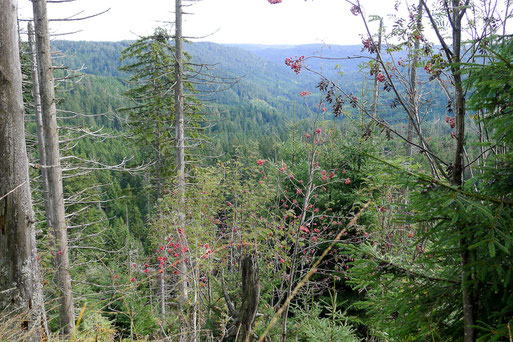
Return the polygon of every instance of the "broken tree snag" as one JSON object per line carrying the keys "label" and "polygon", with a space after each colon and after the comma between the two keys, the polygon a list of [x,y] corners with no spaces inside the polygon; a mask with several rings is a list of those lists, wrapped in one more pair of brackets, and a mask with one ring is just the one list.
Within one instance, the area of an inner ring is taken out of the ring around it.
{"label": "broken tree snag", "polygon": [[241,261],[242,283],[242,304],[238,316],[239,318],[237,340],[242,342],[251,340],[252,328],[258,309],[260,293],[260,283],[257,259],[256,253],[246,253]]}

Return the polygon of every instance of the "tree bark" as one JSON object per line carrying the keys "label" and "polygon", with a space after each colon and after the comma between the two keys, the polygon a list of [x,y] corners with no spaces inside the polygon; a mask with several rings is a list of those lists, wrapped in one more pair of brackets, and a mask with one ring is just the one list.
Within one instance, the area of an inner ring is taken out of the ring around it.
{"label": "tree bark", "polygon": [[[39,77],[37,65],[37,58],[34,37],[34,31],[32,22],[28,22],[28,40],[31,64],[32,88],[36,126],[38,146],[39,158],[40,165],[47,165],[46,159],[46,155],[41,108],[41,100],[39,90]],[[41,167],[42,185],[45,208],[45,212],[48,228],[53,226],[51,215],[51,208],[53,207],[50,201],[48,181],[48,169],[45,167]]]}
{"label": "tree bark", "polygon": [[[407,156],[411,157],[413,153],[413,145],[409,142],[413,142],[414,136],[415,119],[420,131],[421,127],[419,117],[419,96],[417,83],[418,79],[417,74],[417,70],[419,59],[420,39],[416,39],[414,45],[413,57],[411,62],[410,71],[410,94],[409,92],[411,111],[412,115],[409,117],[407,129],[407,139],[408,141],[406,145],[407,151]],[[421,34],[422,22],[422,2],[419,0],[416,25],[419,36]]]}
{"label": "tree bark", "polygon": [[237,312],[235,307],[228,294],[225,283],[222,268],[220,280],[222,291],[229,313],[233,320],[233,324],[227,329],[227,335],[223,337],[223,341],[231,341],[246,342],[251,341],[253,324],[257,313],[260,296],[260,281],[256,251],[251,252],[245,251],[241,260],[241,275],[242,281],[241,304]]}
{"label": "tree bark", "polygon": [[260,285],[258,267],[256,254],[254,251],[253,253],[249,253],[244,256],[241,263],[242,281],[242,304],[238,315],[239,321],[239,332],[237,341],[244,342],[251,340],[252,332],[252,327],[257,313],[260,295]]}
{"label": "tree bark", "polygon": [[[175,83],[174,89],[175,105],[175,125],[176,147],[177,188],[179,203],[179,225],[181,229],[180,234],[183,245],[187,240],[183,238],[185,223],[185,148],[184,125],[184,103],[183,70],[183,48],[182,19],[182,0],[175,0],[176,9],[175,12],[176,16],[175,21]],[[179,264],[180,277],[178,289],[179,291],[179,300],[182,305],[187,303],[188,294],[187,279],[187,269],[185,261]]]}
{"label": "tree bark", "polygon": [[[466,112],[465,103],[465,93],[463,89],[461,74],[461,49],[462,27],[462,18],[464,17],[469,1],[464,5],[460,4],[460,0],[455,0],[444,2],[445,9],[448,14],[448,18],[452,25],[452,36],[453,42],[451,50],[442,36],[425,0],[420,0],[427,14],[449,62],[451,63],[451,73],[454,83],[454,104],[456,149],[453,164],[451,165],[449,181],[455,186],[459,187],[463,187],[464,181],[464,157],[465,135],[465,116]],[[459,247],[460,247],[462,289],[462,303],[464,326],[464,342],[472,342],[476,341],[476,332],[474,327],[476,322],[477,305],[474,294],[475,287],[472,283],[473,275],[471,270],[469,270],[470,256],[469,240],[465,235],[465,227],[458,227],[460,235]]]}
{"label": "tree bark", "polygon": [[24,119],[24,109],[22,97],[22,78],[19,53],[17,14],[17,0],[0,0],[0,195],[0,313],[5,314],[18,315],[12,328],[21,332],[20,339],[31,341],[38,341],[46,335],[44,301],[39,275],[34,226],[34,217],[29,183],[28,162],[25,142]]}
{"label": "tree bark", "polygon": [[[373,95],[373,101],[371,110],[374,117],[377,117],[377,111],[379,95],[379,87],[378,74],[377,72],[374,76]],[[382,18],[380,18],[380,22],[378,34],[378,41],[377,48],[380,52],[381,50],[382,40],[383,22]]]}
{"label": "tree bark", "polygon": [[161,269],[163,273],[159,273],[158,279],[159,283],[160,299],[161,302],[160,311],[162,318],[165,318],[166,312],[166,289],[165,276],[164,269]]}
{"label": "tree bark", "polygon": [[[456,137],[456,149],[454,159],[452,178],[452,183],[456,186],[463,187],[464,181],[464,157],[465,135],[465,116],[466,112],[465,93],[463,89],[460,64],[461,60],[462,19],[466,9],[465,7],[461,8],[459,0],[452,0],[453,45],[453,51],[451,72],[454,80],[454,106]],[[469,259],[470,253],[468,240],[465,236],[465,227],[460,227],[461,270],[462,286],[462,295],[464,326],[464,342],[472,342],[476,341],[476,332],[474,327],[476,323],[476,314],[475,316],[476,304],[474,298],[474,286],[472,282],[473,275],[469,267],[470,260]]]}
{"label": "tree bark", "polygon": [[49,209],[53,231],[55,235],[55,257],[57,268],[57,273],[60,295],[60,301],[59,314],[61,322],[62,331],[64,335],[70,335],[75,329],[74,312],[74,307],[72,294],[66,221],[65,216],[64,198],[62,180],[62,168],[60,162],[59,139],[56,115],[56,104],[53,69],[51,58],[46,0],[32,0],[36,35],[37,57],[39,72],[42,120],[44,135],[46,155],[46,165],[42,166],[48,170],[48,183]]}

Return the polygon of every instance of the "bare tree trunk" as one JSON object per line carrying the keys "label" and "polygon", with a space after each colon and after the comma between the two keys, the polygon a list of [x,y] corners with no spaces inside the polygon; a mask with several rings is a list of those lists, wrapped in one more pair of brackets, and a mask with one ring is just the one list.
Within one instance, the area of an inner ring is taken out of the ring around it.
{"label": "bare tree trunk", "polygon": [[255,252],[249,253],[244,256],[241,263],[242,281],[242,302],[238,317],[240,326],[239,330],[238,341],[245,342],[251,340],[252,332],[252,327],[257,313],[260,294],[260,283],[256,253]]}
{"label": "bare tree trunk", "polygon": [[[468,269],[470,254],[468,241],[465,237],[464,227],[460,227],[461,235],[460,245],[461,251],[463,311],[464,317],[464,342],[472,342],[476,341],[476,334],[475,329],[476,319],[475,315],[476,303],[474,303],[474,287],[471,282],[472,280],[472,271]],[[456,148],[452,181],[454,185],[462,187],[464,182],[464,170],[465,116],[466,111],[465,104],[465,97],[461,82],[461,75],[457,66],[458,70],[454,73],[455,87],[455,112],[456,142]],[[457,57],[459,62],[459,50]]]}
{"label": "bare tree trunk", "polygon": [[17,15],[17,2],[13,0],[0,0],[0,166],[0,313],[6,314],[12,312],[19,315],[15,329],[25,330],[20,339],[31,341],[38,341],[46,335],[44,301],[39,275],[34,227],[34,216],[29,183],[28,166],[24,128],[24,109],[22,97],[22,79],[19,55]]}
{"label": "bare tree trunk", "polygon": [[[461,6],[460,0],[453,0],[450,2],[444,2],[452,28],[452,36],[453,42],[451,50],[440,33],[437,25],[433,17],[425,0],[420,0],[429,17],[430,21],[433,26],[448,60],[451,64],[451,75],[454,81],[454,104],[456,149],[454,157],[454,161],[450,168],[449,180],[455,186],[462,187],[464,182],[464,156],[465,134],[465,116],[466,112],[465,103],[465,93],[463,89],[461,73],[461,51],[462,21],[468,6]],[[472,282],[473,275],[471,270],[469,270],[470,258],[469,242],[465,234],[465,227],[458,227],[460,234],[459,248],[460,247],[462,291],[462,304],[464,324],[464,342],[472,342],[476,341],[476,332],[474,327],[476,322],[476,305],[474,293],[475,291]]]}
{"label": "bare tree trunk", "polygon": [[[37,65],[37,58],[34,37],[34,30],[32,22],[28,22],[27,33],[28,31],[28,41],[31,65],[32,87],[32,93],[34,104],[34,109],[38,144],[39,158],[40,165],[47,165],[46,160],[46,155],[41,108],[41,102],[39,90],[39,77]],[[42,179],[42,183],[43,195],[45,206],[46,219],[49,227],[53,226],[52,222],[51,211],[50,209],[52,206],[50,201],[48,181],[48,169],[44,167],[40,168]],[[48,331],[47,323],[45,320],[45,330]]]}
{"label": "bare tree trunk", "polygon": [[[410,105],[412,114],[409,118],[407,129],[407,142],[406,146],[407,152],[407,156],[412,157],[413,147],[412,143],[414,138],[414,119],[419,121],[419,98],[417,82],[417,70],[419,59],[420,39],[416,39],[414,45],[413,57],[411,62],[410,69],[410,83],[409,81],[410,89]],[[416,25],[417,31],[421,32],[422,18],[422,2],[419,0]],[[420,122],[417,122],[417,124],[420,130]]]}
{"label": "bare tree trunk", "polygon": [[[28,22],[28,39],[31,64],[32,88],[32,93],[34,101],[34,107],[36,126],[38,146],[40,165],[46,165],[46,154],[44,136],[42,121],[41,104],[41,100],[39,90],[39,77],[37,67],[37,59],[34,38],[34,31],[32,22]],[[43,193],[45,204],[49,203],[48,188],[48,172],[47,168],[43,167],[41,169]],[[46,215],[49,227],[51,227],[51,213],[48,207],[46,209]]]}
{"label": "bare tree trunk", "polygon": [[[185,224],[185,148],[184,125],[184,98],[183,75],[183,46],[182,23],[182,0],[175,0],[176,7],[175,32],[175,85],[174,89],[175,105],[175,122],[176,144],[177,187],[179,202],[179,224],[183,235]],[[187,267],[185,262],[181,262],[179,265],[180,278],[179,279],[179,300],[182,305],[186,304],[188,296],[187,279]],[[182,238],[182,244],[186,244],[186,240]]]}
{"label": "bare tree trunk", "polygon": [[[461,51],[462,19],[466,9],[460,6],[459,0],[452,0],[452,7],[453,37],[453,51],[451,72],[454,79],[455,87],[454,97],[455,97],[454,105],[456,136],[456,147],[452,178],[452,182],[455,186],[462,187],[464,182],[464,156],[465,134],[465,116],[466,112],[465,93],[463,89],[461,73],[461,66],[457,64],[461,62]],[[472,282],[473,275],[471,270],[469,270],[470,258],[470,253],[468,240],[465,236],[465,227],[459,227],[461,237],[460,241],[461,257],[462,298],[463,306],[464,330],[464,342],[472,342],[476,341],[476,332],[474,327],[476,323],[476,304],[474,298],[474,286]]]}
{"label": "bare tree trunk", "polygon": [[[375,118],[377,115],[377,105],[379,97],[379,86],[378,75],[376,72],[374,79],[373,99],[372,108],[372,114]],[[383,22],[382,18],[380,18],[380,22],[378,36],[378,43],[377,48],[380,52],[381,50],[382,40]]]}
{"label": "bare tree trunk", "polygon": [[257,313],[260,296],[260,281],[256,251],[249,252],[245,250],[241,260],[242,291],[241,294],[241,304],[238,311],[235,310],[235,306],[231,300],[227,292],[222,269],[220,280],[223,294],[229,313],[233,319],[233,324],[227,329],[227,334],[223,340],[243,342],[251,341],[253,324]]}
{"label": "bare tree trunk", "polygon": [[192,292],[193,290],[192,298],[193,296],[191,308],[192,310],[192,332],[193,336],[192,337],[192,341],[197,341],[200,336],[199,337],[198,322],[198,294],[199,290],[198,285],[198,278],[196,274],[193,274],[193,279]]}
{"label": "bare tree trunk", "polygon": [[56,115],[56,104],[53,69],[51,59],[46,0],[33,0],[33,6],[36,36],[37,58],[39,73],[42,119],[44,134],[47,164],[42,166],[48,169],[48,195],[50,199],[50,208],[56,247],[55,256],[58,272],[58,281],[60,293],[60,317],[63,334],[70,335],[75,329],[73,299],[72,295],[67,235],[67,227],[65,217],[64,198],[62,182],[62,168],[60,162],[59,139]]}
{"label": "bare tree trunk", "polygon": [[162,148],[160,142],[161,136],[160,127],[160,123],[156,123],[155,131],[156,139],[156,176],[157,188],[157,192],[156,199],[161,198],[163,192],[162,183],[162,171],[163,163]]}
{"label": "bare tree trunk", "polygon": [[166,312],[166,291],[165,276],[164,269],[160,269],[163,271],[159,275],[159,280],[160,294],[161,308],[160,306],[161,311],[161,315],[164,319]]}
{"label": "bare tree trunk", "polygon": [[[465,115],[466,111],[465,104],[465,95],[462,86],[462,81],[460,72],[462,67],[456,65],[452,67],[452,72],[455,84],[455,106],[454,110],[455,116],[456,140],[456,149],[454,163],[454,170],[452,180],[453,184],[460,186],[463,185],[464,167],[465,121]],[[459,21],[454,23],[455,29],[453,47],[454,53],[453,63],[460,63],[461,35],[461,18]],[[455,28],[459,26],[459,31]]]}
{"label": "bare tree trunk", "polygon": [[475,297],[473,291],[474,287],[471,282],[472,273],[467,268],[470,261],[470,251],[469,251],[467,239],[463,238],[460,240],[461,258],[461,263],[462,271],[461,275],[462,285],[463,312],[464,324],[464,342],[472,342],[476,341],[476,335],[474,327],[475,323],[475,306],[474,299]]}

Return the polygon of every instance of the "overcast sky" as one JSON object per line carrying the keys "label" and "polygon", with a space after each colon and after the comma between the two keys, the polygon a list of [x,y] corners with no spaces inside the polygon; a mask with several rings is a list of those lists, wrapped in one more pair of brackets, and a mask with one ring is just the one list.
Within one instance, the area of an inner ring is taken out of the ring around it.
{"label": "overcast sky", "polygon": [[[364,30],[361,19],[350,14],[350,5],[343,0],[285,0],[280,4],[270,5],[267,0],[204,0],[185,9],[194,14],[186,16],[184,26],[184,35],[198,37],[209,36],[201,39],[221,43],[290,44],[324,43],[331,44],[360,44],[360,35]],[[71,36],[61,36],[60,39],[107,41],[132,40],[152,32],[153,28],[173,20],[174,16],[174,0],[78,0],[70,3],[48,4],[49,17],[58,19],[76,15],[80,17],[90,15],[110,8],[109,12],[95,18],[71,23],[53,22],[51,26],[55,34],[83,30]],[[367,14],[381,14],[392,13],[394,0],[360,0]],[[22,18],[31,17],[31,2],[27,0],[19,0],[19,13]]]}

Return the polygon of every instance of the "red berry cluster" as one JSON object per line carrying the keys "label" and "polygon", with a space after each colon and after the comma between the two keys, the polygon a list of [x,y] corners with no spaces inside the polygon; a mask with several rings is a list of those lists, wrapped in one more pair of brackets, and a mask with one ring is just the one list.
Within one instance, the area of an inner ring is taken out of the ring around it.
{"label": "red berry cluster", "polygon": [[379,73],[376,77],[377,81],[382,82],[384,82],[386,79],[385,75],[384,75],[381,73]]}
{"label": "red berry cluster", "polygon": [[451,128],[455,128],[455,117],[451,117],[447,116],[445,118],[446,123],[449,123]]}
{"label": "red berry cluster", "polygon": [[326,170],[322,170],[321,173],[322,178],[321,178],[323,182],[327,180],[329,176],[329,179],[331,179],[335,176],[335,172],[332,172],[328,175]]}
{"label": "red berry cluster", "polygon": [[[446,115],[445,120],[450,125],[451,129],[454,129],[455,127],[455,117],[451,117],[447,116]],[[453,131],[451,131],[451,137],[453,140],[456,136],[456,133]]]}
{"label": "red berry cluster", "polygon": [[362,36],[362,43],[363,45],[362,52],[366,50],[370,53],[376,53],[377,51],[377,49],[371,38],[364,39]]}
{"label": "red berry cluster", "polygon": [[358,16],[361,12],[361,10],[359,6],[355,5],[350,9],[350,10],[353,15]]}
{"label": "red berry cluster", "polygon": [[271,4],[277,4],[282,2],[282,0],[269,0],[267,1]]}
{"label": "red berry cluster", "polygon": [[290,58],[286,58],[285,60],[285,64],[291,68],[296,74],[299,74],[303,65],[302,64],[305,58],[304,56],[300,56],[298,59],[296,56],[296,59]]}
{"label": "red berry cluster", "polygon": [[351,107],[356,108],[358,105],[358,100],[356,96],[351,96],[350,94],[350,100],[349,100]]}

